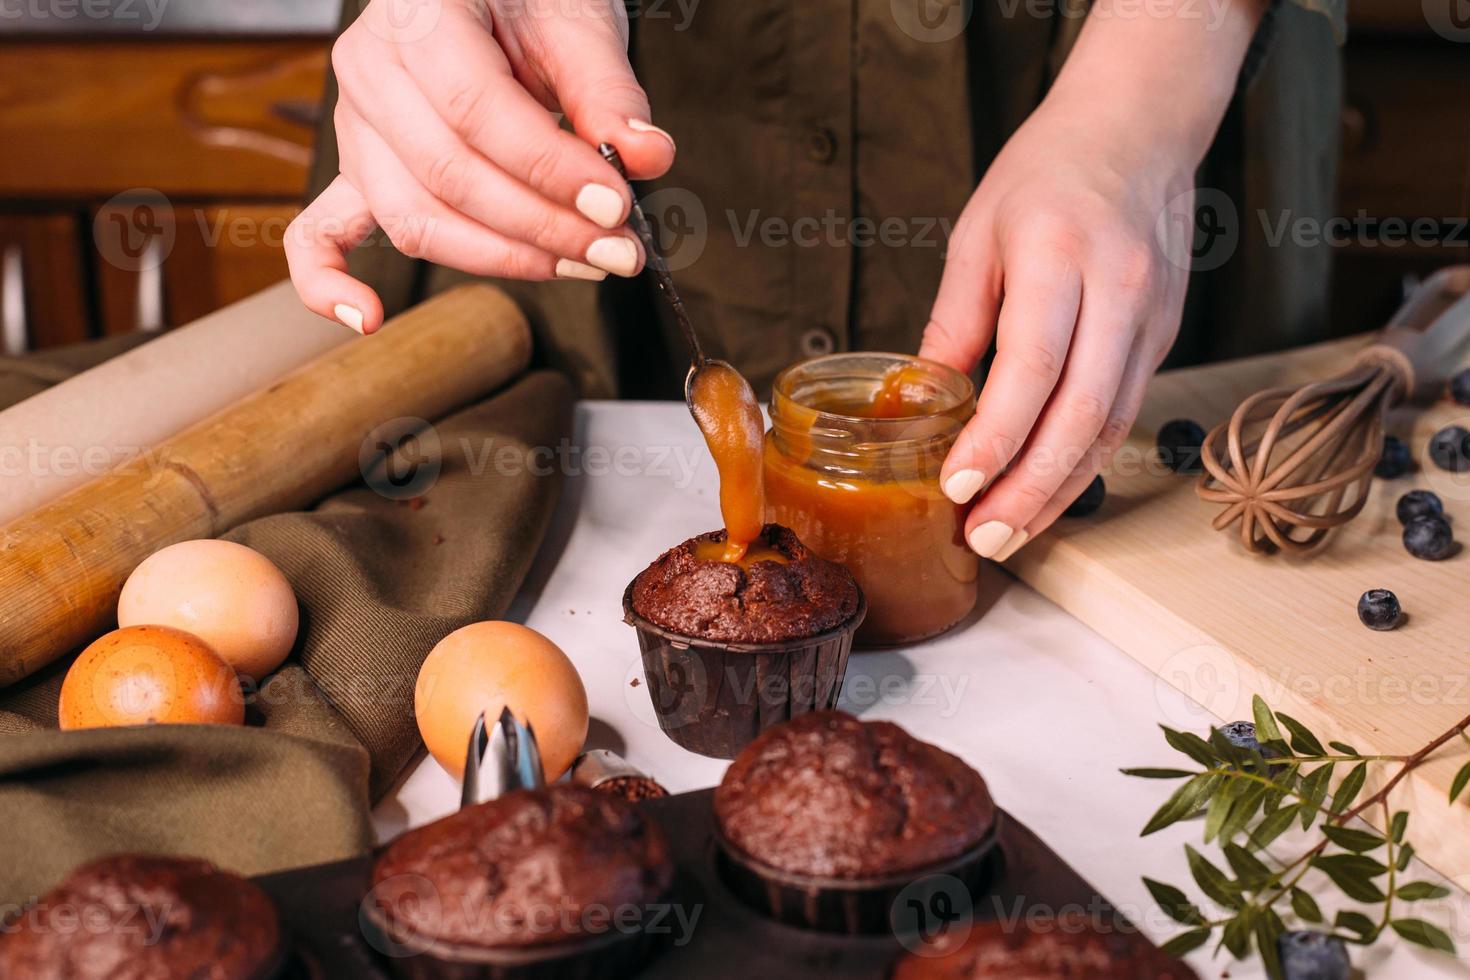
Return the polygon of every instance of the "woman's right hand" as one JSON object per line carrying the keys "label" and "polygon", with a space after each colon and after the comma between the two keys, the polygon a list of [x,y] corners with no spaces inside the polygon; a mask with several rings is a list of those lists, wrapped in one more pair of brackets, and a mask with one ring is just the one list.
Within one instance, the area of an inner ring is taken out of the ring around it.
{"label": "woman's right hand", "polygon": [[[627,62],[627,13],[618,0],[373,0],[339,39],[331,54],[340,92],[335,117],[341,173],[292,223],[285,247],[293,282],[306,307],[368,335],[383,322],[382,304],[371,288],[348,275],[346,255],[378,226],[404,254],[479,275],[536,280],[635,275],[643,264],[642,247],[624,225],[631,203],[627,185],[594,147],[605,141],[617,147],[630,176],[646,180],[668,171],[676,151],[669,135],[651,124],[648,100]],[[559,127],[555,112],[567,114],[576,135]]]}

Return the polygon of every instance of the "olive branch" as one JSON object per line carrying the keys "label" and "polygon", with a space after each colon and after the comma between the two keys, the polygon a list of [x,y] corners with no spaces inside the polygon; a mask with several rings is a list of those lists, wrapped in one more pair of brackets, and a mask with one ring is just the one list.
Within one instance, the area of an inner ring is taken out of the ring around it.
{"label": "olive branch", "polygon": [[[1407,903],[1447,897],[1451,890],[1430,882],[1402,880],[1415,849],[1405,837],[1410,813],[1390,809],[1389,796],[1403,778],[1457,736],[1469,743],[1470,716],[1410,755],[1361,755],[1352,745],[1330,740],[1325,747],[1305,725],[1283,713],[1273,712],[1258,695],[1252,701],[1257,748],[1239,746],[1214,727],[1207,738],[1162,726],[1168,744],[1203,768],[1199,770],[1152,768],[1123,769],[1124,774],[1145,778],[1186,780],[1150,819],[1140,835],[1147,836],[1181,820],[1204,814],[1203,842],[1218,844],[1229,870],[1222,869],[1189,844],[1185,848],[1189,869],[1200,891],[1227,914],[1210,918],[1179,888],[1144,877],[1144,884],[1165,913],[1187,928],[1164,944],[1165,951],[1179,957],[1205,944],[1220,929],[1218,945],[1242,960],[1255,948],[1272,978],[1283,976],[1276,943],[1287,930],[1283,913],[1310,925],[1325,926],[1323,911],[1300,883],[1309,870],[1319,870],[1350,899],[1368,908],[1339,910],[1328,931],[1351,943],[1370,945],[1390,930],[1409,942],[1452,953],[1455,944],[1439,926],[1400,913]],[[1289,828],[1298,823],[1304,832],[1315,827],[1320,838],[1295,857],[1281,861],[1265,850]],[[1398,766],[1380,790],[1359,800],[1371,765]],[[1469,761],[1453,778],[1449,797],[1452,804],[1470,783]],[[1380,816],[1387,832],[1348,826],[1357,816]],[[1338,767],[1348,768],[1335,791],[1328,790]]]}

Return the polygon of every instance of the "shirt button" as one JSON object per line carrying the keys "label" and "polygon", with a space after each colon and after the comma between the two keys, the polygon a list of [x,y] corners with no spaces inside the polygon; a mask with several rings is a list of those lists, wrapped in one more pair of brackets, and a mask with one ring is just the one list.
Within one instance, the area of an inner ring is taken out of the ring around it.
{"label": "shirt button", "polygon": [[799,340],[801,353],[806,357],[816,357],[832,353],[836,348],[836,340],[831,332],[823,328],[818,327],[807,330],[802,333]]}
{"label": "shirt button", "polygon": [[815,128],[808,136],[807,143],[807,151],[809,159],[816,163],[825,164],[832,162],[836,155],[837,147],[836,135],[829,128]]}

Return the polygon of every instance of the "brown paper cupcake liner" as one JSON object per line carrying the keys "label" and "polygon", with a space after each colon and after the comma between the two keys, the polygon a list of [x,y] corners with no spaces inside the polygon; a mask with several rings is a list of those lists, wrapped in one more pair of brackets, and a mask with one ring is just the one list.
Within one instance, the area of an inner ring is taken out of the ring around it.
{"label": "brown paper cupcake liner", "polygon": [[362,926],[377,950],[393,949],[397,955],[381,955],[391,974],[401,980],[619,980],[633,975],[652,954],[659,938],[641,929],[631,932],[614,931],[582,939],[538,946],[495,949],[411,938],[396,938],[377,908],[363,908]]}
{"label": "brown paper cupcake liner", "polygon": [[867,603],[860,593],[858,611],[839,628],[810,637],[768,644],[724,643],[680,635],[651,622],[633,611],[631,582],[624,594],[625,621],[636,628],[648,689],[662,732],[678,745],[702,755],[730,760],[760,732],[806,712],[834,707],[841,691],[854,634],[866,615]]}
{"label": "brown paper cupcake liner", "polygon": [[962,887],[974,902],[997,871],[1000,816],[977,844],[953,858],[903,872],[871,878],[835,878],[789,873],[753,858],[728,841],[716,826],[714,837],[720,875],[728,887],[742,901],[773,920],[806,929],[850,935],[892,934],[896,929],[895,904],[912,898],[927,904],[932,893]]}

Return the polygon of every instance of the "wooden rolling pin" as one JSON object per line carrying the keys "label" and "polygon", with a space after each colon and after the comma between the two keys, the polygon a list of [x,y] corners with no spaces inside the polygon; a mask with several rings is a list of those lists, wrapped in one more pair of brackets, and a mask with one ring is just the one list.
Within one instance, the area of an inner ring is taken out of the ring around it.
{"label": "wooden rolling pin", "polygon": [[142,448],[154,446],[292,372],[328,350],[355,339],[356,335],[304,308],[289,282],[283,282],[74,376],[0,413],[0,527],[104,474]]}
{"label": "wooden rolling pin", "polygon": [[435,419],[497,388],[527,368],[531,349],[530,329],[522,314],[504,293],[487,285],[470,285],[445,293],[393,319],[380,333],[331,350],[281,380],[158,445],[143,458],[96,479],[0,529],[0,687],[19,680],[112,627],[121,586],[133,569],[155,550],[183,540],[216,536],[253,518],[303,507],[359,477],[359,453],[367,434],[384,422],[403,417]]}

